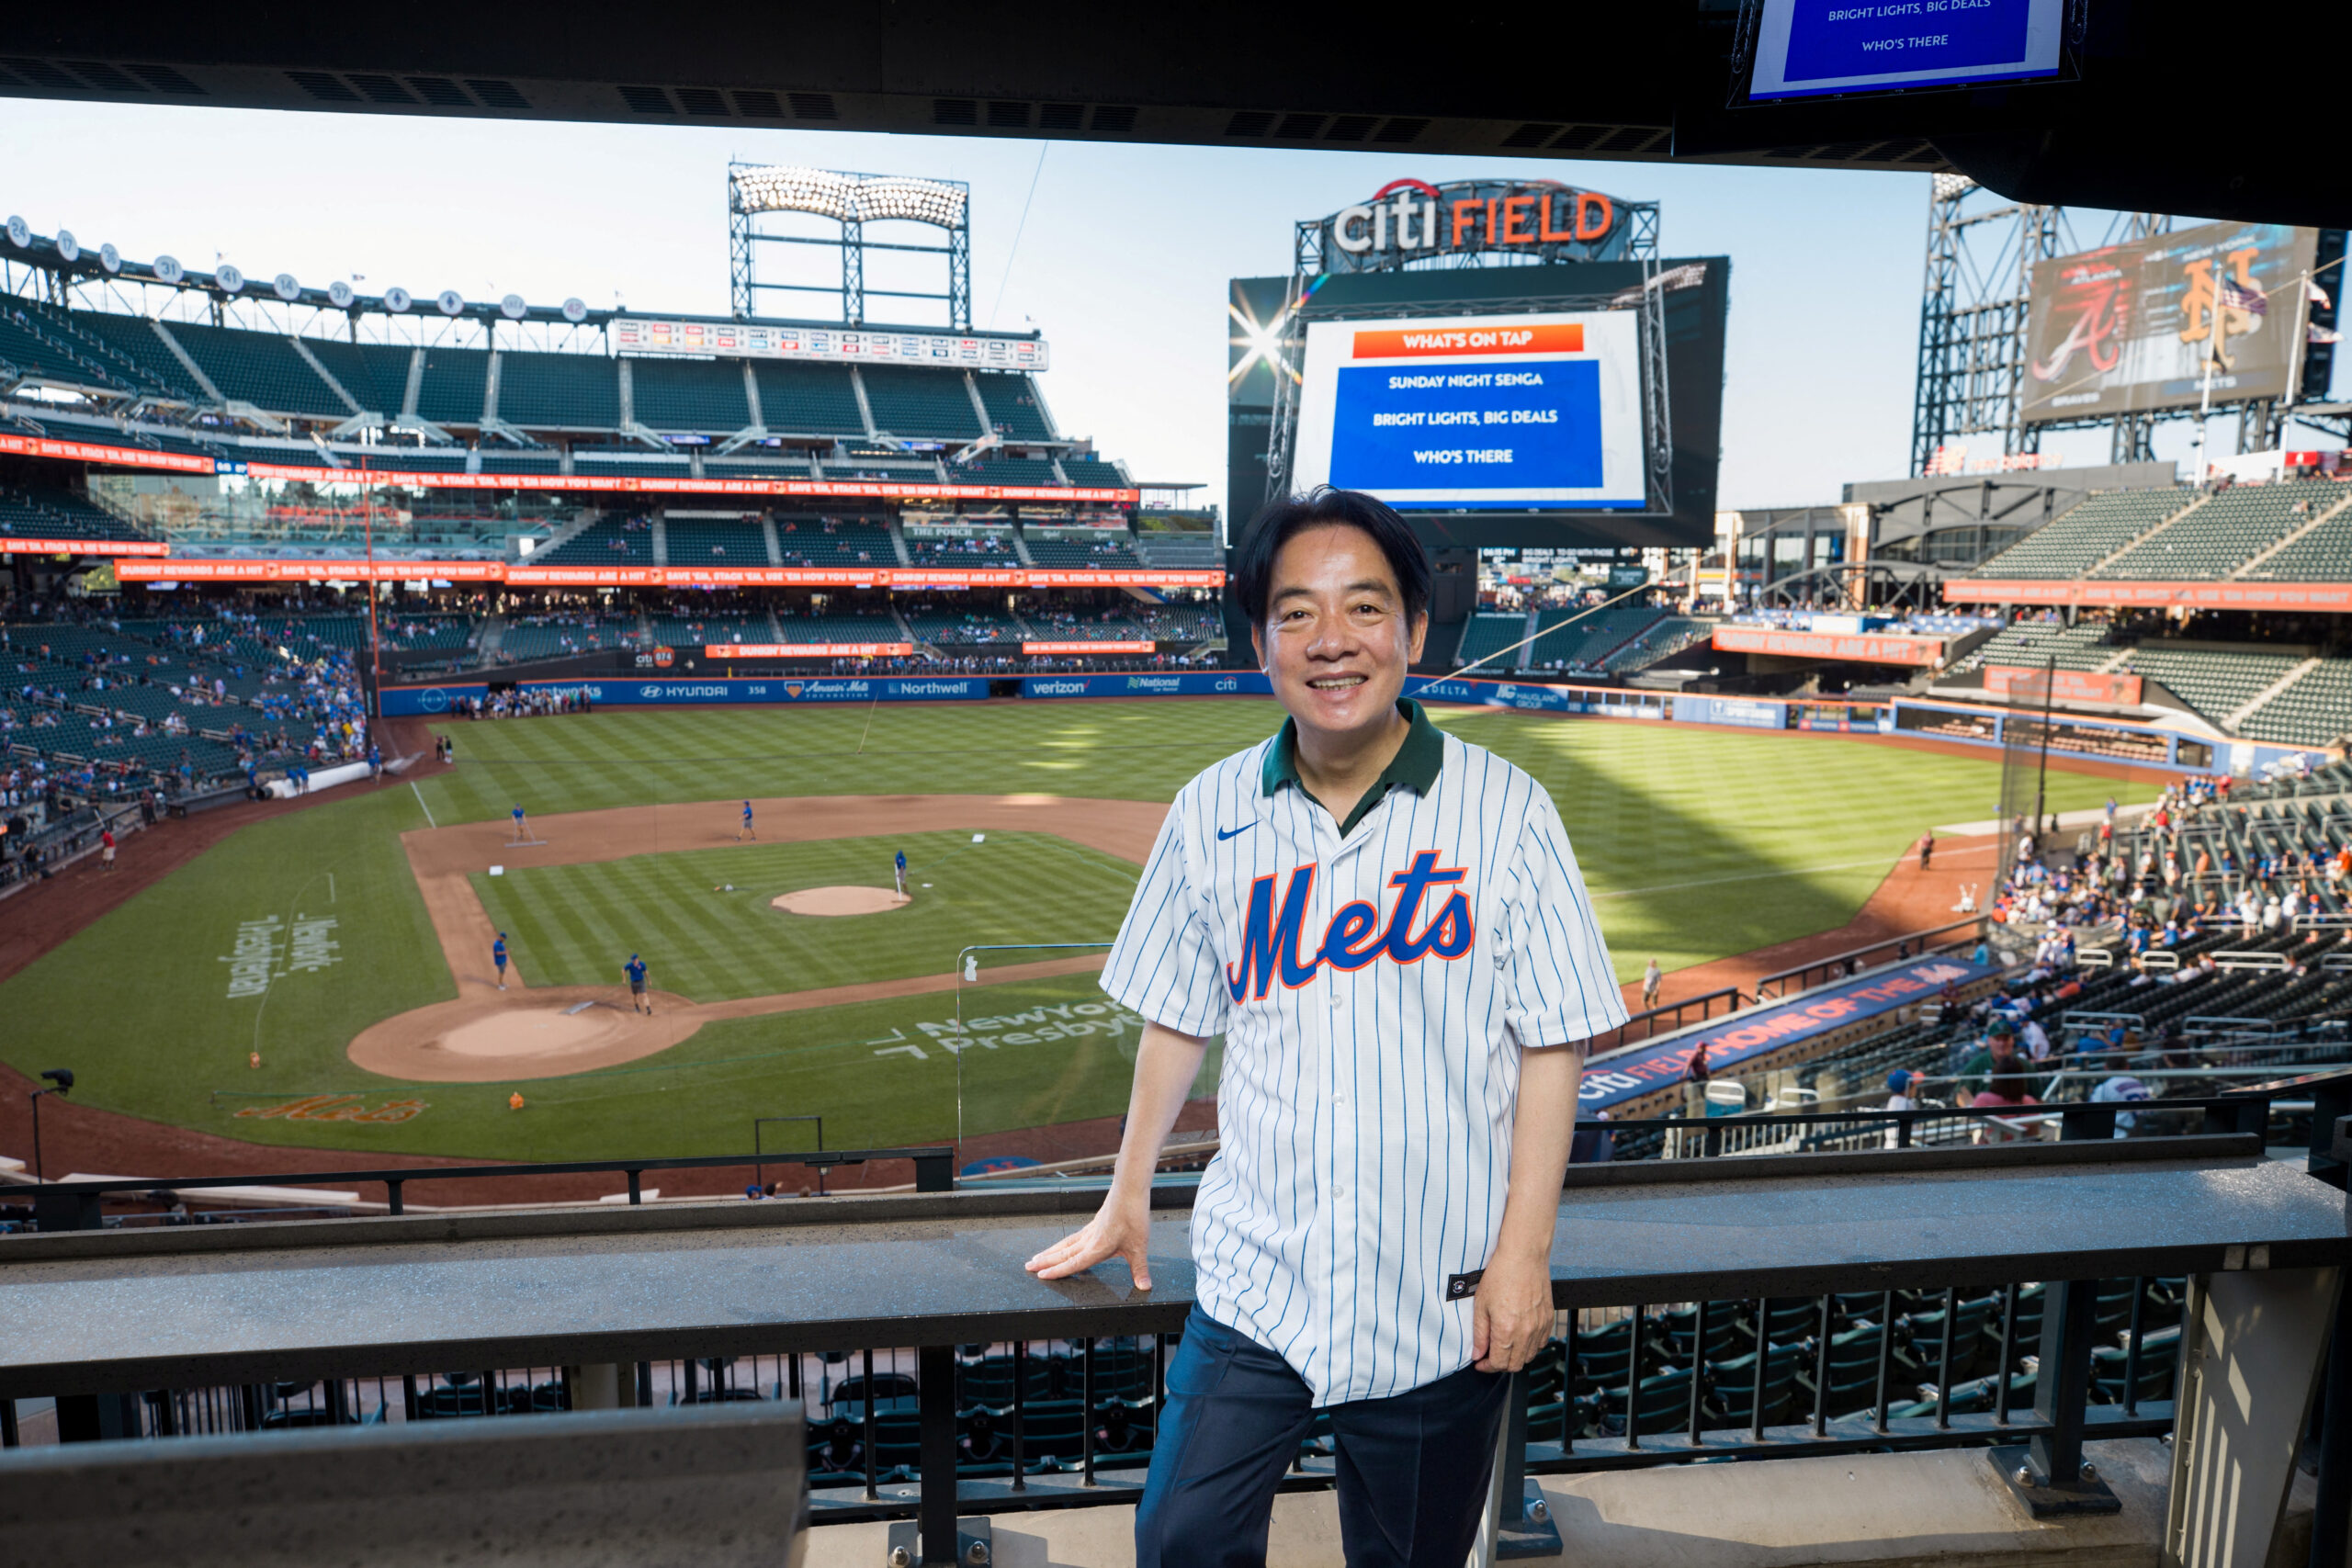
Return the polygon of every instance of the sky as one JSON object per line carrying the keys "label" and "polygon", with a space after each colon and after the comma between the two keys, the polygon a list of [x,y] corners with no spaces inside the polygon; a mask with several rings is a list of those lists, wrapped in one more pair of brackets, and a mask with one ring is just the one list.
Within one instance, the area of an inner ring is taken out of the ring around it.
{"label": "sky", "polygon": [[[729,307],[725,170],[729,159],[960,179],[971,186],[975,325],[1045,333],[1054,358],[1041,383],[1057,423],[1148,481],[1198,481],[1210,501],[1224,496],[1227,278],[1285,273],[1294,222],[1325,214],[1406,175],[1434,182],[1498,172],[1662,202],[1662,246],[1668,256],[1728,256],[1731,276],[1721,495],[1727,508],[1833,502],[1846,481],[1901,477],[1906,467],[1929,186],[1926,174],[1793,171],[1310,151],[1202,148],[694,127],[594,125],[66,104],[0,99],[0,207],[44,234],[69,228],[87,249],[109,241],[138,261],[166,252],[200,269],[223,259],[263,279],[284,270],[312,288],[346,276],[372,294],[396,283],[424,299],[450,288],[475,300],[517,292],[534,304],[625,302],[633,311],[724,314]],[[792,312],[773,294],[763,313]]]}

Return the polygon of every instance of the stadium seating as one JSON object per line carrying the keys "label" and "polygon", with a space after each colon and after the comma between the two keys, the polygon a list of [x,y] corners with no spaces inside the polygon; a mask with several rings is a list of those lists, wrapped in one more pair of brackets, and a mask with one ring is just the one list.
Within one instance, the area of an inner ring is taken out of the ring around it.
{"label": "stadium seating", "polygon": [[81,386],[95,386],[126,391],[138,390],[138,383],[120,367],[109,364],[95,354],[78,354],[67,344],[53,342],[35,332],[30,315],[19,306],[0,312],[0,363],[11,367],[16,375],[48,378]]}
{"label": "stadium seating", "polygon": [[1022,563],[1010,533],[990,530],[962,536],[923,537],[905,536],[909,558],[913,564],[964,568],[1019,567]]}
{"label": "stadium seating", "polygon": [[1633,639],[1607,656],[1604,668],[1613,673],[1628,673],[1654,665],[1711,637],[1713,623],[1686,617],[1670,616],[1641,630]]}
{"label": "stadium seating", "polygon": [[2331,482],[2242,486],[2222,491],[2157,534],[2130,548],[2091,575],[2109,580],[2184,579],[2211,581],[2227,576],[2290,534],[2309,525],[2314,515],[2344,500],[2345,491]]}
{"label": "stadium seating", "polygon": [[869,523],[805,517],[776,519],[779,546],[783,565],[816,567],[872,565],[893,566],[899,562],[888,529]]}
{"label": "stadium seating", "polygon": [[737,642],[763,643],[770,639],[770,621],[765,613],[696,608],[689,612],[658,615],[649,617],[651,635],[655,644],[673,647],[698,647],[716,643]]}
{"label": "stadium seating", "polygon": [[1664,619],[1666,612],[1644,607],[1623,605],[1597,611],[1585,611],[1571,607],[1546,609],[1538,613],[1538,638],[1526,652],[1528,668],[1593,671],[1607,668],[1610,656]]}
{"label": "stadium seating", "polygon": [[1035,382],[1028,375],[999,372],[976,372],[972,378],[989,416],[990,425],[1013,442],[1053,440],[1055,434],[1048,425]]}
{"label": "stadium seating", "polygon": [[169,330],[227,400],[247,401],[268,411],[341,419],[351,412],[311,367],[285,336],[187,322],[172,322]]}
{"label": "stadium seating", "polygon": [[671,518],[664,520],[668,563],[674,566],[724,565],[770,565],[764,531],[757,521],[726,521]]}
{"label": "stadium seating", "polygon": [[753,365],[764,423],[772,431],[787,434],[859,436],[865,433],[847,366],[759,361]]}
{"label": "stadium seating", "polygon": [[690,477],[691,462],[686,457],[658,454],[646,447],[628,446],[574,450],[574,473],[676,479]]}
{"label": "stadium seating", "polygon": [[[1466,665],[1491,658],[1528,637],[1526,614],[1522,613],[1481,613],[1471,616],[1455,656],[1457,665]],[[1522,653],[1515,653],[1495,665],[1482,667],[1483,673],[1518,668]]]}
{"label": "stadium seating", "polygon": [[1954,668],[1962,671],[1986,665],[2031,668],[2047,667],[2053,659],[2059,670],[2093,671],[2114,657],[2118,650],[2106,643],[2109,630],[2105,623],[2086,621],[2072,626],[2054,621],[2022,621],[2003,628]]}
{"label": "stadium seating", "polygon": [[1129,488],[1129,480],[1117,465],[1095,457],[1072,455],[1062,457],[1060,466],[1069,481],[1073,485],[1102,488]]}
{"label": "stadium seating", "polygon": [[2192,491],[2167,489],[2093,493],[2014,546],[1985,562],[1977,573],[1986,579],[2065,579],[2078,577],[2195,499]]}
{"label": "stadium seating", "polygon": [[808,458],[803,456],[788,456],[771,451],[759,450],[757,457],[749,453],[727,457],[706,457],[705,469],[707,476],[714,478],[766,478],[809,479],[813,474]]}
{"label": "stadium seating", "polygon": [[2124,670],[2156,680],[2216,725],[2224,725],[2228,716],[2287,673],[2301,660],[2291,656],[2159,649],[2143,644],[2133,650]]}
{"label": "stadium seating", "polygon": [[94,311],[76,310],[64,313],[64,319],[74,332],[98,343],[143,373],[166,394],[194,402],[204,396],[145,317]]}
{"label": "stadium seating", "polygon": [[2244,581],[2314,581],[2341,582],[2352,580],[2352,506],[2328,516],[2308,533],[2288,544],[2276,554],[2242,571]]}
{"label": "stadium seating", "polygon": [[2297,745],[2328,746],[2352,734],[2352,660],[2328,660],[2300,678],[2245,720],[2239,731],[2250,739]]}
{"label": "stadium seating", "polygon": [[561,465],[560,455],[554,453],[500,453],[485,452],[481,457],[480,471],[486,474],[553,475],[560,473]]}
{"label": "stadium seating", "polygon": [[944,613],[937,611],[910,611],[905,617],[918,639],[936,644],[1019,644],[1030,635],[1028,629],[1018,619],[980,611]]}
{"label": "stadium seating", "polygon": [[1123,530],[1094,530],[1047,536],[1035,530],[1025,530],[1027,547],[1033,560],[1042,568],[1117,570],[1136,568],[1142,564],[1129,547],[1129,536]]}
{"label": "stadium seating", "polygon": [[142,540],[149,536],[79,495],[62,490],[15,491],[0,489],[0,534],[17,537],[106,540]]}
{"label": "stadium seating", "polygon": [[899,366],[871,365],[859,367],[876,428],[903,437],[968,441],[984,434],[961,372]]}
{"label": "stadium seating", "polygon": [[1137,533],[1134,548],[1147,565],[1181,570],[1214,570],[1224,566],[1224,553],[1214,534],[1147,531]]}
{"label": "stadium seating", "polygon": [[306,346],[364,410],[392,417],[401,411],[412,352],[407,346],[356,344],[328,338],[306,338]]}
{"label": "stadium seating", "polygon": [[480,350],[435,346],[425,352],[417,408],[418,416],[435,423],[476,424],[482,415],[487,391],[488,352]]}
{"label": "stadium seating", "polygon": [[630,360],[634,415],[639,423],[662,431],[721,433],[740,430],[752,423],[740,362],[642,357]]}
{"label": "stadium seating", "polygon": [[905,635],[894,617],[884,615],[790,614],[779,605],[775,617],[784,641],[788,643],[874,642],[903,641]]}
{"label": "stadium seating", "polygon": [[1216,608],[1171,605],[1135,612],[1134,617],[1155,640],[1165,642],[1195,642],[1210,640],[1225,635],[1223,615]]}
{"label": "stadium seating", "polygon": [[1049,459],[997,457],[961,465],[948,465],[950,482],[967,485],[1036,487],[1060,485],[1063,481]]}
{"label": "stadium seating", "polygon": [[1082,615],[1058,615],[1044,609],[1033,610],[1024,605],[1022,618],[1037,638],[1044,640],[1097,642],[1143,641],[1149,636],[1142,626],[1122,615],[1104,615],[1098,613]]}
{"label": "stadium seating", "polygon": [[620,517],[604,517],[554,547],[537,552],[528,558],[531,564],[614,566],[652,564],[651,535],[649,526],[636,520]]}
{"label": "stadium seating", "polygon": [[500,637],[499,653],[513,660],[570,657],[584,653],[635,646],[636,636],[635,617],[620,618],[571,613],[543,616],[509,617]]}
{"label": "stadium seating", "polygon": [[508,352],[501,354],[499,415],[505,423],[537,429],[616,429],[620,421],[617,375],[614,362],[600,355],[555,353]]}

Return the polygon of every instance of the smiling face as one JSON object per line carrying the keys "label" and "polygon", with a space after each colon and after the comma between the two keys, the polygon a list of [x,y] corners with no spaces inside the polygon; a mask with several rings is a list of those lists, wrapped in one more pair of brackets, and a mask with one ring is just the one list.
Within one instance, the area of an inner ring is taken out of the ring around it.
{"label": "smiling face", "polygon": [[1283,544],[1272,565],[1265,625],[1252,629],[1253,644],[1276,696],[1296,722],[1304,740],[1310,732],[1331,739],[1388,725],[1410,663],[1420,655],[1427,627],[1427,615],[1408,618],[1396,575],[1374,538],[1352,525],[1329,525],[1306,528]]}

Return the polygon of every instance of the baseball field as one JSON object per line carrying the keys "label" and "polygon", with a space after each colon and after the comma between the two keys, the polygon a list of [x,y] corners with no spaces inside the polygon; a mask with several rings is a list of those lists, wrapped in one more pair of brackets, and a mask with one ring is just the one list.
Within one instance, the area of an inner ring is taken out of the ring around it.
{"label": "baseball field", "polygon": [[[362,1152],[520,1159],[627,1157],[810,1147],[855,1147],[1012,1135],[1044,1157],[1058,1151],[1052,1130],[1118,1115],[1140,1021],[1105,1001],[1093,979],[1168,800],[1199,768],[1270,733],[1281,716],[1270,702],[1243,699],[629,712],[450,725],[458,764],[247,826],[0,984],[0,1056],[20,1071],[71,1066],[76,1101],[242,1140]],[[1925,826],[1995,816],[1997,762],[1859,740],[1434,708],[1437,722],[1528,769],[1550,789],[1567,824],[1623,980],[1656,956],[1669,971],[1839,927],[1850,919]],[[2052,810],[2150,795],[2153,787],[2053,772]],[[634,1008],[622,968],[634,953],[650,965],[649,1013]],[[503,931],[514,960],[501,991],[490,945]],[[895,895],[892,856],[908,860],[908,897]],[[757,838],[739,833],[748,798]]]}

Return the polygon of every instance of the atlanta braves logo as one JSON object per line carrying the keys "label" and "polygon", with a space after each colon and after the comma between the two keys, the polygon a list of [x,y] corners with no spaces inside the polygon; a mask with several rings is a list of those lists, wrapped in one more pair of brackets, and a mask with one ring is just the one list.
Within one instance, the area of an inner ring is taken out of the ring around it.
{"label": "atlanta braves logo", "polygon": [[1399,964],[1412,964],[1430,954],[1452,961],[1468,953],[1475,940],[1475,925],[1467,895],[1458,888],[1418,931],[1414,929],[1430,889],[1463,883],[1467,868],[1438,866],[1436,851],[1417,852],[1409,867],[1390,876],[1388,886],[1398,890],[1385,927],[1376,905],[1357,899],[1343,906],[1332,916],[1319,945],[1303,964],[1298,953],[1316,869],[1313,863],[1295,868],[1283,893],[1279,916],[1275,911],[1275,874],[1254,879],[1245,919],[1241,955],[1225,973],[1234,1002],[1264,998],[1277,973],[1286,989],[1311,983],[1322,964],[1351,973],[1385,956]]}

